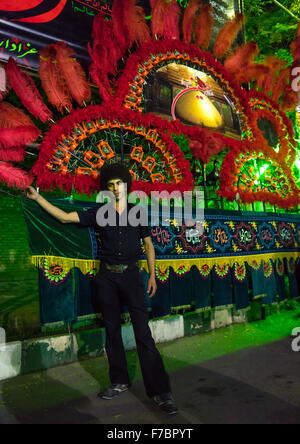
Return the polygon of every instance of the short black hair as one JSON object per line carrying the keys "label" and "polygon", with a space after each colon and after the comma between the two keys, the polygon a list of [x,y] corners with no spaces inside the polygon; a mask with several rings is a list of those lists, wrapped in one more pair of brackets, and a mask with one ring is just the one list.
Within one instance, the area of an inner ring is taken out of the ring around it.
{"label": "short black hair", "polygon": [[107,190],[107,185],[108,181],[115,179],[120,179],[127,184],[127,193],[130,193],[131,188],[132,184],[132,177],[128,168],[124,164],[118,163],[114,163],[109,165],[105,164],[101,169],[100,176],[100,191]]}

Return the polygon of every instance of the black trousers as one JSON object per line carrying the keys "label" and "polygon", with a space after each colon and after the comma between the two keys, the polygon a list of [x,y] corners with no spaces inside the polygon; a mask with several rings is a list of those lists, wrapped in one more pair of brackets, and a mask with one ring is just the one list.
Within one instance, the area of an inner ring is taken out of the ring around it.
{"label": "black trousers", "polygon": [[111,383],[130,384],[125,351],[121,334],[121,308],[122,304],[126,305],[129,311],[134,332],[146,393],[150,397],[171,391],[168,375],[165,370],[161,356],[155,345],[148,323],[149,318],[146,304],[144,296],[144,291],[137,266],[131,266],[123,273],[115,273],[107,270],[104,264],[102,264],[95,280],[97,297],[104,320],[106,332],[106,351],[109,363],[109,372]]}

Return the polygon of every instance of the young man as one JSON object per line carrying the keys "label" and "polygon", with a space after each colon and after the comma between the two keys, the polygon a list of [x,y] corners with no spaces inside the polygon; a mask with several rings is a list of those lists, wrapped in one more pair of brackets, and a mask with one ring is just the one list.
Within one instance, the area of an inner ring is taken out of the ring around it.
{"label": "young man", "polygon": [[[140,254],[140,239],[143,239],[150,275],[148,285],[148,297],[153,297],[156,291],[155,270],[155,252],[151,239],[148,224],[135,226],[129,224],[131,218],[127,215],[134,206],[127,202],[127,192],[130,192],[132,181],[129,170],[121,164],[112,164],[101,169],[100,188],[111,192],[113,198],[111,204],[100,204],[97,208],[84,211],[67,213],[54,206],[41,196],[37,192],[33,187],[28,187],[26,196],[34,200],[51,215],[63,223],[78,223],[85,227],[93,227],[98,231],[101,245],[99,258],[101,262],[100,269],[95,279],[97,292],[97,297],[104,320],[106,331],[106,352],[108,357],[111,385],[109,389],[98,395],[104,399],[110,399],[127,390],[130,384],[125,353],[121,333],[121,304],[127,305],[131,317],[143,378],[147,395],[152,398],[165,411],[170,414],[177,414],[177,408],[171,393],[169,378],[164,368],[163,361],[152,337],[148,322],[148,312],[144,296],[144,292],[137,265]],[[108,209],[114,223],[106,225],[100,208],[104,209],[103,205]]]}

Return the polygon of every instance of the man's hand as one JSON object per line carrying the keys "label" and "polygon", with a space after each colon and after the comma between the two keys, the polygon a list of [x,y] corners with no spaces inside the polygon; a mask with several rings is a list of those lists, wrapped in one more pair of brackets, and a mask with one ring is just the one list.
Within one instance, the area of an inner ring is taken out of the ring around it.
{"label": "man's hand", "polygon": [[33,200],[37,200],[40,195],[39,194],[32,186],[30,186],[26,188],[26,191],[25,196],[28,197],[28,198]]}
{"label": "man's hand", "polygon": [[156,282],[155,275],[149,277],[147,292],[149,298],[152,298],[155,294],[157,290],[157,286]]}

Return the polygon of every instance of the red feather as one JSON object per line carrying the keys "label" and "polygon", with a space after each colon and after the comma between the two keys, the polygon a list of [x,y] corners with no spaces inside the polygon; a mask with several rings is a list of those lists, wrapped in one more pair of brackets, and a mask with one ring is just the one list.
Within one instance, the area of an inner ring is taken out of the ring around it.
{"label": "red feather", "polygon": [[217,58],[221,58],[225,55],[232,45],[239,31],[245,22],[246,18],[244,14],[238,13],[234,19],[228,21],[220,31],[217,36],[216,39],[213,52]]}
{"label": "red feather", "polygon": [[117,42],[113,37],[113,23],[106,20],[104,14],[100,13],[95,17],[93,25],[93,31],[92,35],[93,39],[93,48],[89,47],[89,52],[94,64],[100,72],[99,71],[99,75],[106,76],[108,72],[114,76],[117,66],[117,61],[123,55]]}
{"label": "red feather", "polygon": [[245,44],[240,47],[230,55],[226,60],[224,64],[225,68],[232,74],[238,73],[242,70],[248,65],[252,64],[255,58],[259,52],[259,48],[257,42],[252,41]]}
{"label": "red feather", "polygon": [[111,97],[109,91],[111,88],[110,81],[108,75],[109,74],[115,75],[118,59],[122,57],[121,49],[114,37],[113,32],[113,23],[106,20],[104,14],[100,13],[95,18],[93,24],[93,30],[92,34],[93,40],[93,48],[88,43],[88,50],[92,60],[92,63],[90,67],[90,73],[93,80],[98,86],[100,95],[103,100],[107,100]]}
{"label": "red feather", "polygon": [[72,103],[70,93],[61,75],[60,69],[55,57],[54,44],[49,45],[40,51],[40,57],[39,74],[42,86],[46,93],[49,101],[58,111],[62,113],[65,108],[72,109]]}
{"label": "red feather", "polygon": [[278,71],[283,68],[286,64],[285,60],[281,60],[276,56],[269,56],[266,58],[265,65],[267,66],[271,69],[270,70],[268,74],[265,78],[264,83],[262,87],[263,91],[267,93],[271,91],[273,87],[275,79],[276,79]]}
{"label": "red feather", "polygon": [[32,121],[29,116],[28,116],[21,110],[15,107],[7,102],[0,102],[0,128],[15,128],[21,126],[34,126]]}
{"label": "red feather", "polygon": [[286,68],[281,70],[272,91],[272,99],[277,103],[281,95],[284,91],[289,81],[291,72],[290,68]]}
{"label": "red feather", "polygon": [[124,8],[123,15],[123,19],[129,35],[129,40],[130,46],[135,42],[144,42],[151,41],[150,31],[147,25],[145,18],[145,13],[142,7],[137,5],[137,0],[127,0],[126,4],[126,8]]}
{"label": "red feather", "polygon": [[33,182],[33,178],[29,176],[26,172],[16,167],[15,167],[8,163],[0,161],[0,182],[4,183],[8,186],[18,188],[23,190]]}
{"label": "red feather", "polygon": [[58,42],[54,45],[56,52],[56,56],[59,66],[60,70],[68,88],[72,96],[79,106],[83,106],[85,101],[86,102],[90,101],[91,97],[91,90],[87,81],[85,73],[78,61],[74,58],[75,56],[74,50],[64,42]]}
{"label": "red feather", "polygon": [[180,7],[175,0],[155,0],[152,5],[152,9],[151,28],[153,37],[162,37],[166,39],[180,39],[179,28],[179,21],[181,13]]}
{"label": "red feather", "polygon": [[298,93],[292,90],[290,86],[288,86],[285,91],[282,102],[280,106],[280,109],[285,112],[294,111],[298,104]]}
{"label": "red feather", "polygon": [[163,37],[166,39],[174,39],[179,40],[180,38],[179,26],[179,22],[181,14],[181,10],[176,0],[172,0],[169,2],[169,6],[166,18],[165,19],[165,24],[163,33]]}
{"label": "red feather", "polygon": [[183,35],[183,39],[185,43],[190,43],[192,38],[193,27],[195,22],[196,13],[202,6],[202,1],[200,0],[191,0],[185,10],[183,18],[182,27]]}
{"label": "red feather", "polygon": [[261,87],[264,81],[266,75],[268,75],[269,71],[269,67],[266,66],[262,64],[254,64],[256,63],[249,65],[243,70],[235,74],[235,78],[238,83],[247,83],[253,80],[255,80],[258,87]]}
{"label": "red feather", "polygon": [[23,147],[12,147],[14,148],[6,149],[1,149],[0,147],[0,160],[5,161],[10,161],[19,162],[24,160],[25,155],[25,151]]}
{"label": "red feather", "polygon": [[125,25],[123,20],[125,4],[124,5],[124,0],[114,0],[112,8],[112,17],[113,33],[122,54],[126,52],[130,45],[128,31]]}
{"label": "red feather", "polygon": [[290,48],[292,53],[295,61],[296,61],[300,60],[300,36],[299,36],[291,43]]}
{"label": "red feather", "polygon": [[44,123],[52,118],[52,113],[44,103],[41,96],[38,91],[34,82],[31,78],[27,73],[22,73],[21,71],[12,57],[10,57],[7,64],[6,69],[6,73],[9,79],[11,85],[14,90],[20,99],[22,103],[29,112]]}
{"label": "red feather", "polygon": [[152,36],[155,37],[163,37],[163,33],[165,26],[165,21],[167,17],[169,6],[169,0],[156,0],[153,2],[152,9],[151,26]]}
{"label": "red feather", "polygon": [[0,129],[0,147],[6,148],[25,145],[30,143],[36,140],[40,133],[36,127],[32,126],[21,126],[16,128],[4,128]]}
{"label": "red feather", "polygon": [[212,34],[214,23],[214,9],[211,4],[206,4],[203,8],[196,22],[195,29],[195,42],[198,46],[204,50],[208,50]]}
{"label": "red feather", "polygon": [[109,82],[108,84],[108,79],[106,76],[100,75],[102,74],[94,63],[92,63],[89,68],[92,80],[98,86],[99,90],[99,93],[102,99],[106,101],[110,99],[111,97],[108,91],[110,87]]}

